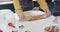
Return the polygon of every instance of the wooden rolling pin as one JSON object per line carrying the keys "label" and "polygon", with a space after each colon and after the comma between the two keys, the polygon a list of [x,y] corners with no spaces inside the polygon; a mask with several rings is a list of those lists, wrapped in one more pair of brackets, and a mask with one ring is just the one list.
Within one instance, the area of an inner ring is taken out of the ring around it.
{"label": "wooden rolling pin", "polygon": [[38,15],[36,16],[26,16],[26,18],[28,21],[32,21],[45,18],[44,16],[46,15]]}

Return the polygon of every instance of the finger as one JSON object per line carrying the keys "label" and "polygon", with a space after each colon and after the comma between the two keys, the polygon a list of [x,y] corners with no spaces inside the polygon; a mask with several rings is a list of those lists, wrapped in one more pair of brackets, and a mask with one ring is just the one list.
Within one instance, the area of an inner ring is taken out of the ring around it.
{"label": "finger", "polygon": [[46,15],[49,16],[51,14],[48,12],[46,12]]}
{"label": "finger", "polygon": [[23,21],[23,17],[20,17],[19,21]]}
{"label": "finger", "polygon": [[58,32],[58,28],[56,26],[54,29],[54,32]]}
{"label": "finger", "polygon": [[21,17],[21,21],[25,21],[25,17]]}
{"label": "finger", "polygon": [[51,26],[49,31],[53,30],[52,29],[52,28]]}

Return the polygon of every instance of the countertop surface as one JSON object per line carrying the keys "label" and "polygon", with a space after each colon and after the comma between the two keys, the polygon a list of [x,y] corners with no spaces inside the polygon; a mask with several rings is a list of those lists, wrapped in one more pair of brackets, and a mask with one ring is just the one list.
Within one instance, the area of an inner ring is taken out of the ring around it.
{"label": "countertop surface", "polygon": [[7,1],[9,2],[6,1],[4,2],[0,2],[0,5],[11,4],[13,4],[13,1]]}

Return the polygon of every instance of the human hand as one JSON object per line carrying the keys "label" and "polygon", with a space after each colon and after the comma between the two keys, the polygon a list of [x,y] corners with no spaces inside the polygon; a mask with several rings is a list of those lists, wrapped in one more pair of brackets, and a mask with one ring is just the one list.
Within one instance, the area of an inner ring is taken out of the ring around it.
{"label": "human hand", "polygon": [[48,10],[43,11],[46,13],[46,16],[50,16],[51,14],[52,13]]}
{"label": "human hand", "polygon": [[17,13],[19,17],[19,21],[24,21],[25,19],[24,13],[22,12],[18,13]]}
{"label": "human hand", "polygon": [[56,26],[52,26],[51,28],[50,26],[50,30],[47,32],[58,32],[58,28]]}
{"label": "human hand", "polygon": [[58,28],[56,26],[52,26],[50,27],[46,27],[45,30],[47,32],[58,32]]}

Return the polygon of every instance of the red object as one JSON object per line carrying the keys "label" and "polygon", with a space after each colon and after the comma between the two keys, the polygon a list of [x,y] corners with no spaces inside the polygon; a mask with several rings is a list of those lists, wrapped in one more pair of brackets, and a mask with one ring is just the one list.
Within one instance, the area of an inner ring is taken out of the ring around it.
{"label": "red object", "polygon": [[50,30],[52,31],[48,31],[50,32],[54,32],[54,30]]}
{"label": "red object", "polygon": [[15,28],[15,27],[12,23],[8,23],[8,26]]}
{"label": "red object", "polygon": [[55,30],[54,31],[55,26],[53,26],[51,30],[48,32],[54,32]]}
{"label": "red object", "polygon": [[3,32],[1,29],[0,32]]}

